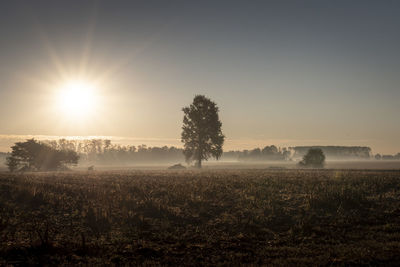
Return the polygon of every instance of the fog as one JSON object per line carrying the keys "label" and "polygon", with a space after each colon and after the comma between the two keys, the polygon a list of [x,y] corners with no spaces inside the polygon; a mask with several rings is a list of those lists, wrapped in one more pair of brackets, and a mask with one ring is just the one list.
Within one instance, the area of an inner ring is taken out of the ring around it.
{"label": "fog", "polygon": [[[326,157],[326,161],[325,168],[344,169],[400,169],[400,154],[392,155],[372,155],[370,147],[348,146],[313,146],[279,147],[272,145],[261,148],[256,148],[248,150],[225,151],[219,160],[211,159],[204,163],[204,169],[277,169],[298,168],[298,163],[310,148],[320,148],[324,153]],[[194,168],[193,162],[186,162],[182,149],[174,146],[155,146],[151,147],[143,144],[138,146],[114,144],[110,139],[97,139],[75,140],[60,139],[58,140],[43,140],[42,142],[55,149],[62,150],[71,150],[75,152],[79,155],[79,160],[77,165],[71,167],[72,170],[105,170],[128,169],[165,169],[176,164],[181,164],[185,168]],[[6,158],[11,154],[2,152],[0,155],[0,169],[6,170]]]}

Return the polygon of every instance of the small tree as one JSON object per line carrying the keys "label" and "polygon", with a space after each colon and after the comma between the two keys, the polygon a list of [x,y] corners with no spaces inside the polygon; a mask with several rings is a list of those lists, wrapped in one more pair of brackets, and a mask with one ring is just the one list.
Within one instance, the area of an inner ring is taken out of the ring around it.
{"label": "small tree", "polygon": [[30,139],[25,142],[17,142],[12,148],[11,156],[7,158],[7,165],[10,171],[15,171],[19,169],[30,170],[57,170],[64,169],[65,165],[72,164],[72,165],[77,164],[79,157],[77,153],[73,151],[69,150],[57,150],[53,148],[48,145],[38,142],[34,139]]}
{"label": "small tree", "polygon": [[216,104],[208,98],[202,95],[195,95],[193,102],[189,107],[184,107],[183,110],[184,114],[181,140],[184,144],[184,153],[187,163],[196,160],[196,164],[199,169],[202,165],[202,160],[206,160],[211,156],[217,159],[219,159],[223,152],[222,148],[225,136],[222,133],[221,128],[222,124],[219,119],[218,112],[219,110]]}
{"label": "small tree", "polygon": [[7,157],[6,160],[6,164],[11,172],[13,172],[17,170],[19,166],[19,160],[17,158],[10,156],[12,157]]}
{"label": "small tree", "polygon": [[324,166],[325,162],[325,156],[322,150],[318,148],[312,148],[308,150],[307,154],[303,157],[302,161],[300,161],[299,165],[301,166],[317,168],[321,168]]}

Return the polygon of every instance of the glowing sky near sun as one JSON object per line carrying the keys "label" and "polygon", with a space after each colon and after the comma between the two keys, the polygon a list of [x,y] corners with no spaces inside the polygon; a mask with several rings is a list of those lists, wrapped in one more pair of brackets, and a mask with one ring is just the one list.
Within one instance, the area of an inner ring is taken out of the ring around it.
{"label": "glowing sky near sun", "polygon": [[[241,1],[73,1],[3,1],[0,10],[0,135],[120,136],[166,140],[179,139],[182,119],[182,107],[189,104],[195,94],[206,94],[219,105],[225,136],[240,149],[256,142],[262,145],[279,140],[290,140],[291,144],[371,145],[377,153],[400,153],[400,125],[398,117],[400,113],[400,54],[397,49],[400,45],[400,3],[395,1]],[[95,86],[80,93],[75,89],[58,93],[61,85],[72,81],[81,81]]]}

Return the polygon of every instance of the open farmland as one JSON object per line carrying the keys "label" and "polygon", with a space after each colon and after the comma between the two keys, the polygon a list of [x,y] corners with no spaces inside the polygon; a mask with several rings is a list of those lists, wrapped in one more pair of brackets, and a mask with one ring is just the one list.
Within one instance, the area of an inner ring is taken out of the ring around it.
{"label": "open farmland", "polygon": [[400,171],[324,170],[211,170],[207,171],[139,171],[42,173],[19,174],[0,173],[0,265],[41,264],[119,264],[140,265],[155,264],[178,265],[229,265],[236,263],[283,265],[358,265],[362,264],[383,265],[400,265]]}

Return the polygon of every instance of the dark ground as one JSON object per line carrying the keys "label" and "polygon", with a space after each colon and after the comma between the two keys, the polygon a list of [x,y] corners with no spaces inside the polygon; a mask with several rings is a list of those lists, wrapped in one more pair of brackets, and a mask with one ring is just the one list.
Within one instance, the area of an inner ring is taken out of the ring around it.
{"label": "dark ground", "polygon": [[364,170],[210,170],[206,171],[140,171],[51,173],[19,174],[0,173],[0,265],[71,265],[80,264],[151,265],[155,264],[176,265],[235,265],[239,264],[296,265],[400,265],[400,171]]}

